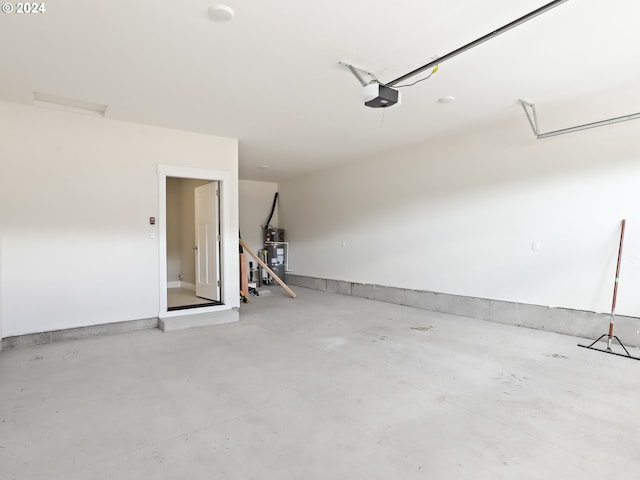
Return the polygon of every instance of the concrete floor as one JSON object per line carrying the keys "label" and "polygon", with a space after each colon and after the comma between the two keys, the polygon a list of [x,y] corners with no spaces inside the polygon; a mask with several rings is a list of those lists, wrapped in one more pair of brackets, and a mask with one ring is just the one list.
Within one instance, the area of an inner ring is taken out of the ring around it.
{"label": "concrete floor", "polygon": [[0,462],[3,479],[120,479],[354,480],[395,479],[635,479],[640,465],[640,362],[578,348],[578,338],[298,288],[296,301],[274,287],[274,295],[243,304],[239,323],[168,333],[152,330],[1,351],[0,356]]}

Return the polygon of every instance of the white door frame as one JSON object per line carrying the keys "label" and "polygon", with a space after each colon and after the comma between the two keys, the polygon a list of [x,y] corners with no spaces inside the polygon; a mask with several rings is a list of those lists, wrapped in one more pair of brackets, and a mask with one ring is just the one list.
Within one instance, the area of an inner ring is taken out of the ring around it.
{"label": "white door frame", "polygon": [[[237,262],[233,263],[231,259],[236,258],[238,253],[237,232],[233,232],[229,226],[230,214],[230,208],[232,204],[230,184],[231,178],[229,173],[224,171],[166,165],[158,164],[159,214],[158,222],[159,228],[159,297],[160,301],[158,318],[162,318],[223,311],[239,307],[239,298],[238,289],[233,287],[237,280],[233,267]],[[222,305],[199,307],[183,310],[167,311],[167,243],[166,220],[166,185],[167,177],[185,178],[218,181],[220,190],[220,218],[221,240],[220,271],[222,294]]]}

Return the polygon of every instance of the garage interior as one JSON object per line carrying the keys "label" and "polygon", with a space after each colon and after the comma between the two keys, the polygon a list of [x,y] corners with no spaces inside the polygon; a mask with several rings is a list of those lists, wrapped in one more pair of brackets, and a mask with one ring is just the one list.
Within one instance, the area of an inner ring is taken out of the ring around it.
{"label": "garage interior", "polygon": [[180,5],[164,0],[152,3],[107,2],[5,3],[0,21],[3,72],[0,85],[0,463],[7,479],[140,478],[297,478],[630,478],[638,467],[640,320],[640,237],[639,62],[635,62],[640,6],[628,0],[443,2],[410,0],[393,6],[379,0],[347,4],[338,2],[196,3]]}

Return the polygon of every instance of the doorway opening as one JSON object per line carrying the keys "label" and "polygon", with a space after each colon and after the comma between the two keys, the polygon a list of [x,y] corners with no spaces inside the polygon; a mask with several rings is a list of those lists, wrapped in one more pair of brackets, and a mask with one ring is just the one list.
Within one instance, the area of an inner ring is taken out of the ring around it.
{"label": "doorway opening", "polygon": [[173,177],[169,175],[166,179],[166,247],[167,311],[171,311],[222,305],[221,283],[220,182],[215,180]]}
{"label": "doorway opening", "polygon": [[[236,203],[237,188],[228,171],[166,165],[158,165],[159,271],[159,306],[158,319],[224,312],[240,307],[236,290],[229,287],[238,283],[238,266],[236,260],[238,253],[238,226],[236,218]],[[208,185],[209,191],[198,197],[210,211],[201,215],[202,222],[196,226],[196,188]],[[171,307],[168,303],[170,286],[173,294],[185,286],[190,298]],[[178,240],[180,253],[175,251],[175,237],[183,234],[192,236],[186,240]],[[174,197],[177,191],[183,195],[180,202],[171,202],[166,199]],[[191,211],[188,215],[180,213],[183,206]]]}

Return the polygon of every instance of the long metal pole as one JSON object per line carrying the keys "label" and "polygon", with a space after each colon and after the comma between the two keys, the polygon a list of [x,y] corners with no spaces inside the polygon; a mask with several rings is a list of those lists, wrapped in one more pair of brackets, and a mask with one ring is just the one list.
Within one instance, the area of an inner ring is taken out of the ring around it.
{"label": "long metal pole", "polygon": [[505,25],[443,56],[385,84],[385,86],[393,86],[407,79],[434,67],[439,64],[483,43],[536,17],[564,3],[569,0],[555,0]]}
{"label": "long metal pole", "polygon": [[[636,113],[608,119],[561,129],[544,133],[540,133],[538,125],[538,120],[535,105],[520,98],[519,102],[522,106],[533,132],[537,139],[541,139],[566,134],[573,133],[578,131],[600,127],[637,119],[640,119],[640,113]],[[530,108],[532,113],[528,112]]]}
{"label": "long metal pole", "polygon": [[566,134],[588,129],[619,123],[636,119],[640,119],[640,113],[633,114],[622,116],[581,125],[544,133],[538,133],[536,138],[541,139]]}
{"label": "long metal pole", "polygon": [[612,342],[615,319],[615,312],[617,296],[617,291],[619,282],[619,278],[623,246],[624,236],[625,231],[626,219],[622,219],[622,224],[619,245],[618,255],[615,279],[611,313],[609,331],[608,333],[607,350],[611,352],[611,346]]}

